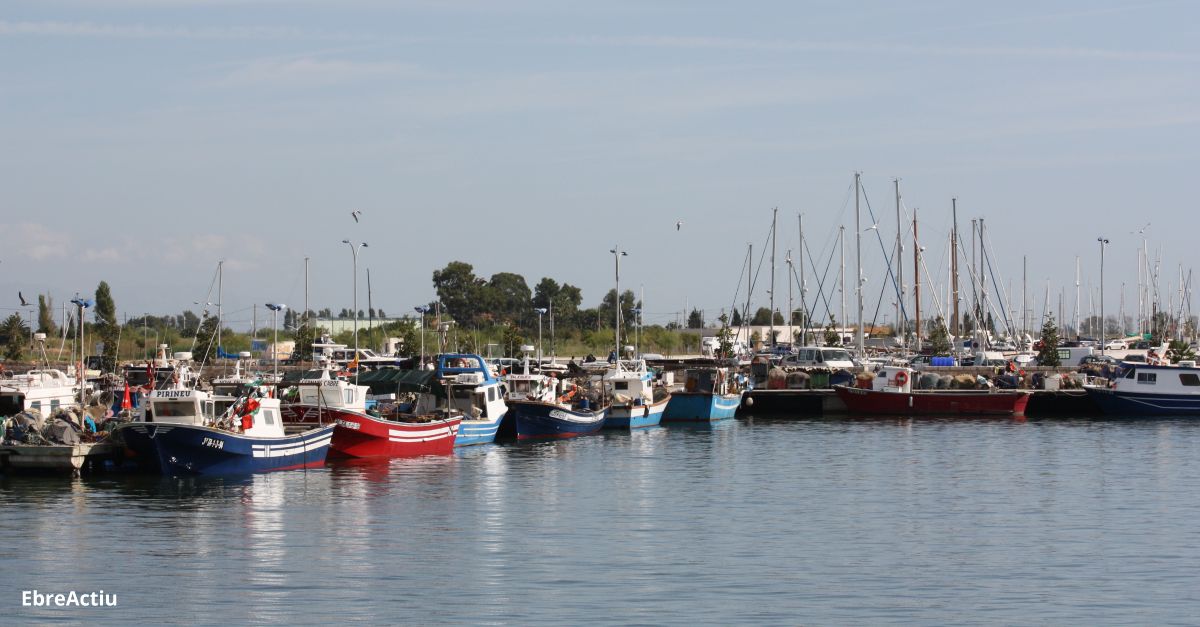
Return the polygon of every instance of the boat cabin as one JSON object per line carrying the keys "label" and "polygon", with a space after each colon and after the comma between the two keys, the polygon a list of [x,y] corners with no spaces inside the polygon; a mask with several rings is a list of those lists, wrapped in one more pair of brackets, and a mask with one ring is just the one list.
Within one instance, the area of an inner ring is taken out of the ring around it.
{"label": "boat cabin", "polygon": [[1120,376],[1113,382],[1112,386],[1116,391],[1152,394],[1160,394],[1200,396],[1200,370],[1193,361],[1185,361],[1177,365],[1158,365],[1128,364]]}
{"label": "boat cabin", "polygon": [[876,391],[883,391],[901,393],[911,393],[913,389],[914,379],[919,373],[910,368],[895,366],[882,366],[875,374],[872,380],[872,389]]}
{"label": "boat cabin", "polygon": [[318,406],[364,412],[366,408],[367,396],[370,390],[369,386],[357,385],[350,381],[333,376],[328,368],[308,370],[303,374],[298,385],[298,404]]}
{"label": "boat cabin", "polygon": [[68,406],[78,401],[79,387],[72,377],[57,369],[43,369],[15,375],[5,379],[0,379],[0,417],[8,417],[27,410],[37,410],[45,414],[53,413],[61,406]]}

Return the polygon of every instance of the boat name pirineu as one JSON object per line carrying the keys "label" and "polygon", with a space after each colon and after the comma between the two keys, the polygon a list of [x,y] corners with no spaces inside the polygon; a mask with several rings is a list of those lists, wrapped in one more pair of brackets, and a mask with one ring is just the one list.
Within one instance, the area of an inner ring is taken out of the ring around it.
{"label": "boat name pirineu", "polygon": [[193,396],[193,390],[157,390],[154,394],[155,398],[187,398]]}

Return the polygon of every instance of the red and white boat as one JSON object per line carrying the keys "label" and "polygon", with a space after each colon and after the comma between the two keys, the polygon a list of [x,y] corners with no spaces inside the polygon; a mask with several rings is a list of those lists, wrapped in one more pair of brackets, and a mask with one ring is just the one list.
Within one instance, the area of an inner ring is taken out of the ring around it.
{"label": "red and white boat", "polygon": [[872,388],[835,386],[838,395],[851,414],[924,415],[1023,415],[1030,396],[1029,392],[1018,390],[1001,390],[992,388],[971,390],[941,389],[927,390],[913,390],[914,377],[919,373],[907,368],[885,367],[880,369],[872,380]]}
{"label": "red and white boat", "polygon": [[448,455],[453,452],[455,440],[462,420],[462,414],[457,412],[420,416],[395,412],[378,416],[345,412],[336,419],[329,455],[335,457],[367,458],[372,457],[409,457],[425,455]]}

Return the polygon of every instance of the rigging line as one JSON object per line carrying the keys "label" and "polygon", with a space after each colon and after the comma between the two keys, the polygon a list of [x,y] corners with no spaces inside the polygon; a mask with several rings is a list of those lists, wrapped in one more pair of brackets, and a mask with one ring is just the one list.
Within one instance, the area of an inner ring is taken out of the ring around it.
{"label": "rigging line", "polygon": [[[758,266],[753,275],[752,281],[748,295],[746,315],[749,316],[749,307],[752,302],[754,286],[757,284],[758,276],[762,269],[762,265],[766,258],[767,248],[767,244],[770,240],[775,226],[768,230],[768,234],[764,243],[762,252]],[[771,312],[771,316],[773,320],[774,312]],[[750,322],[746,320],[747,326]]]}
{"label": "rigging line", "polygon": [[746,271],[751,258],[751,252],[748,250],[746,254],[744,263],[738,277],[738,283],[733,296],[733,299],[730,310],[732,313],[737,311],[737,304],[739,301],[740,290],[742,283],[742,278],[746,276]]}
{"label": "rigging line", "polygon": [[[220,263],[214,273],[204,300],[205,304],[211,302],[210,299],[220,271]],[[193,337],[191,346],[189,352],[194,352],[200,328],[203,322],[203,319],[208,316],[201,316],[201,324],[197,326],[196,331]],[[206,311],[208,305],[206,304],[202,311]]]}
{"label": "rigging line", "polygon": [[[989,231],[984,234],[984,255],[989,273],[992,279],[993,285],[996,290],[997,294],[1001,293],[997,284],[997,273],[991,256],[988,251],[994,249],[994,245],[992,244]],[[1011,319],[1007,312],[1008,307],[1011,306],[1011,295],[1006,293],[1004,297],[999,299],[1002,306],[1001,313],[1005,321],[1006,327],[1012,337],[1016,337],[1016,331],[1015,320]],[[1003,275],[1001,274],[998,279],[1003,283]]]}
{"label": "rigging line", "polygon": [[[894,286],[898,303],[902,300],[900,287],[896,279],[888,252],[882,241],[882,236],[879,231],[878,220],[875,216],[866,191],[864,187],[863,192],[863,197],[873,224],[875,226],[874,230],[882,253],[887,261],[887,275]],[[901,301],[901,314],[907,322],[906,309]]]}
{"label": "rigging line", "polygon": [[[823,287],[832,265],[832,260],[836,249],[830,251],[829,258],[824,272],[818,282],[818,287],[819,301],[815,299],[812,305],[812,309],[806,311],[806,318],[811,319],[812,312],[814,312],[820,301],[824,301],[826,313],[825,321],[831,321],[833,316],[831,308],[832,306],[829,299],[825,294]],[[816,264],[811,255],[811,251],[809,251],[810,262],[815,268]]]}

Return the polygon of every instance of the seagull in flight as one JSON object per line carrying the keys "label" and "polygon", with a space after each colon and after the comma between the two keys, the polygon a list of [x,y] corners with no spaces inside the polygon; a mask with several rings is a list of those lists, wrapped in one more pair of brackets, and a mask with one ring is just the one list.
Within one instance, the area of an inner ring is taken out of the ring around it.
{"label": "seagull in flight", "polygon": [[680,230],[683,223],[683,221],[682,220],[678,220],[676,223],[676,230],[678,231]]}
{"label": "seagull in flight", "polygon": [[361,210],[357,210],[349,212],[356,223],[359,223],[359,217],[362,213]]}
{"label": "seagull in flight", "polygon": [[22,306],[25,307],[29,306],[29,303],[24,299],[23,295],[19,290],[18,295]]}

